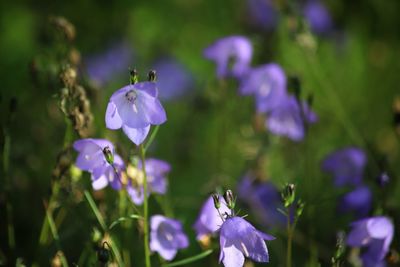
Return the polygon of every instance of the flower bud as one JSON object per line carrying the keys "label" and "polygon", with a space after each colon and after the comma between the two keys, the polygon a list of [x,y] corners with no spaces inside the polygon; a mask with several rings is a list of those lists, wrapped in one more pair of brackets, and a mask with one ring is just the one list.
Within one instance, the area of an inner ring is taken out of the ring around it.
{"label": "flower bud", "polygon": [[131,84],[135,84],[138,83],[139,80],[137,70],[135,69],[129,69],[130,73],[130,82]]}
{"label": "flower bud", "polygon": [[98,249],[97,254],[98,261],[102,263],[107,263],[109,260],[110,253],[108,249],[105,247],[106,243],[108,247],[108,243],[106,242],[104,242],[101,248]]}
{"label": "flower bud", "polygon": [[286,185],[283,192],[282,193],[282,198],[285,207],[288,207],[293,204],[293,203],[295,199],[295,185],[291,183],[290,183]]}
{"label": "flower bud", "polygon": [[106,146],[105,148],[104,146],[103,153],[104,155],[106,160],[109,164],[113,164],[114,162],[114,156],[112,152],[108,146]]}
{"label": "flower bud", "polygon": [[227,204],[227,207],[232,210],[235,208],[235,200],[233,194],[233,192],[232,191],[228,189],[225,193],[224,195],[224,199]]}
{"label": "flower bud", "polygon": [[296,217],[298,218],[302,215],[305,205],[306,204],[302,201],[300,199],[297,203],[296,208]]}
{"label": "flower bud", "polygon": [[382,172],[377,178],[378,185],[381,187],[385,187],[390,181],[390,177],[389,176],[386,172]]}
{"label": "flower bud", "polygon": [[217,194],[212,194],[213,199],[215,208],[218,209],[222,206],[221,205],[219,198],[219,195]]}
{"label": "flower bud", "polygon": [[148,81],[153,82],[157,81],[156,80],[156,72],[155,70],[151,70],[150,72],[149,70],[148,77]]}

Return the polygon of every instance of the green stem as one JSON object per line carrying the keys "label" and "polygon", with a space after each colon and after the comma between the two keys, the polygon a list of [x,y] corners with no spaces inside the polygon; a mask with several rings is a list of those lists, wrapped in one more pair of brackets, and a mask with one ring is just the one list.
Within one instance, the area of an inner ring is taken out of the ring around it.
{"label": "green stem", "polygon": [[150,136],[144,147],[144,149],[146,152],[154,140],[157,134],[159,129],[159,125],[156,125],[152,131]]}
{"label": "green stem", "polygon": [[5,186],[6,203],[7,221],[7,226],[8,240],[9,248],[13,251],[15,248],[15,233],[13,223],[13,210],[11,202],[10,193],[9,168],[9,161],[10,153],[11,139],[8,133],[9,132],[5,130],[4,132],[5,136],[4,140],[3,159],[4,182]]}
{"label": "green stem", "polygon": [[[84,192],[85,197],[89,204],[92,210],[104,233],[107,233],[108,229],[103,217],[102,216],[93,199],[90,193],[86,190]],[[124,265],[123,261],[122,260],[121,255],[118,249],[115,244],[114,240],[113,239],[110,234],[109,240],[110,238],[110,247],[116,260],[117,266],[123,267]]]}
{"label": "green stem", "polygon": [[[147,177],[145,165],[145,149],[143,145],[143,144],[139,146],[140,150],[140,155],[142,163],[142,170],[144,175],[143,188],[144,199],[143,208],[144,209],[143,213],[144,213],[143,217],[144,237],[145,262],[145,266],[147,267],[151,267],[150,255],[149,244],[149,228],[148,221],[149,223],[148,206],[148,201],[147,194],[148,190],[147,185]],[[150,139],[148,143],[151,141]]]}
{"label": "green stem", "polygon": [[162,267],[172,267],[186,265],[193,262],[201,259],[211,254],[213,251],[214,250],[210,249],[199,254],[182,260],[166,264],[162,265]]}
{"label": "green stem", "polygon": [[290,222],[291,216],[290,205],[287,209],[287,248],[287,252],[286,256],[287,267],[291,267],[292,265],[292,245],[293,233],[293,229]]}

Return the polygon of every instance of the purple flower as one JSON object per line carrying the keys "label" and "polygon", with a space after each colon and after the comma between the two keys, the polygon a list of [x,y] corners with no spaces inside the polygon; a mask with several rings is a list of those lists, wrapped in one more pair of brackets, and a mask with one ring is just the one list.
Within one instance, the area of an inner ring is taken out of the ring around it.
{"label": "purple flower", "polygon": [[182,223],[177,220],[172,219],[165,217],[161,215],[155,215],[151,217],[150,249],[154,252],[158,252],[162,258],[169,261],[173,259],[177,253],[178,249],[182,249],[188,247],[189,243],[188,239],[186,235],[183,231]]}
{"label": "purple flower", "polygon": [[173,59],[163,59],[154,64],[153,67],[157,72],[157,78],[159,90],[159,98],[163,100],[175,100],[184,95],[193,85],[193,78],[186,68],[182,64],[177,61]]}
{"label": "purple flower", "polygon": [[348,184],[357,186],[361,183],[364,169],[367,161],[366,155],[364,151],[356,147],[346,147],[348,148],[341,149],[330,154],[325,158],[322,164],[322,169],[327,172],[331,173],[334,177],[334,182],[336,186],[342,186]]}
{"label": "purple flower", "polygon": [[[75,150],[79,152],[76,162],[76,166],[82,170],[90,172],[92,180],[92,185],[95,190],[99,190],[105,187],[109,184],[115,189],[117,190],[121,189],[121,183],[119,175],[121,170],[125,168],[122,160],[120,156],[114,153],[114,147],[112,143],[104,139],[81,139],[74,142],[73,146]],[[113,160],[112,164],[107,161],[105,153],[106,149],[112,154]]]}
{"label": "purple flower", "polygon": [[268,112],[272,110],[279,105],[286,96],[286,76],[282,68],[277,64],[271,63],[249,70],[247,74],[242,77],[240,88],[240,93],[244,95],[253,94],[255,95],[257,112],[263,113]]}
{"label": "purple flower", "polygon": [[272,240],[275,238],[258,230],[241,217],[228,217],[221,226],[220,233],[220,248],[221,248],[219,260],[220,262],[222,261],[225,267],[239,267],[244,265],[245,256],[257,262],[269,262],[269,256],[267,247],[264,240]]}
{"label": "purple flower", "polygon": [[347,237],[347,245],[354,247],[361,247],[365,248],[365,249],[361,256],[362,261],[364,266],[369,267],[377,266],[383,263],[385,257],[389,250],[390,245],[393,238],[394,231],[394,227],[392,222],[389,218],[382,216],[377,216],[364,219],[357,221],[351,224],[352,230]]}
{"label": "purple flower", "polygon": [[142,143],[146,137],[150,129],[150,125],[158,125],[164,123],[166,120],[166,115],[165,111],[157,97],[158,92],[157,91],[156,82],[142,82],[131,85],[128,85],[116,91],[111,97],[107,107],[105,118],[107,128],[114,130],[121,128],[131,141],[138,145]]}
{"label": "purple flower", "polygon": [[[218,40],[204,50],[204,55],[206,58],[215,62],[217,66],[217,74],[218,78],[223,78],[232,76],[236,78],[239,78],[248,70],[252,55],[252,45],[249,39],[245,37],[241,36],[230,36]],[[233,61],[232,69],[230,67],[231,61]]]}
{"label": "purple flower", "polygon": [[270,30],[274,29],[277,25],[279,17],[279,13],[273,5],[272,1],[268,0],[248,0],[247,3],[249,14],[248,19],[254,24],[263,28],[263,29]]}
{"label": "purple flower", "polygon": [[[202,207],[199,215],[193,227],[196,232],[196,239],[201,240],[205,236],[213,234],[220,229],[221,225],[222,225],[223,221],[217,210],[214,205],[213,197],[211,195],[205,202]],[[221,206],[219,210],[220,213],[223,217],[226,213],[230,214],[230,209],[226,207],[226,203],[221,195],[219,199],[221,203]]]}
{"label": "purple flower", "polygon": [[309,25],[311,29],[311,31],[317,34],[324,34],[328,32],[332,29],[332,22],[331,17],[328,10],[327,9],[320,1],[316,0],[309,0],[304,7],[303,11]]}
{"label": "purple flower", "polygon": [[[148,194],[152,193],[165,194],[167,190],[167,176],[171,169],[170,165],[166,162],[158,159],[150,158],[145,161],[148,186]],[[144,175],[142,169],[142,164],[139,160],[138,168],[128,167],[128,174],[132,179],[136,181],[136,185],[128,186],[127,190],[133,202],[137,205],[141,205],[144,202],[143,184]]]}
{"label": "purple flower", "polygon": [[388,174],[386,172],[382,172],[377,178],[377,181],[380,187],[384,187],[390,182],[390,178]]}
{"label": "purple flower", "polygon": [[277,209],[284,209],[279,191],[271,182],[261,183],[257,183],[250,175],[246,175],[238,185],[238,195],[239,199],[245,202],[252,210],[254,215],[257,216],[261,223],[270,226],[280,226],[286,224],[286,217]]}
{"label": "purple flower", "polygon": [[317,116],[309,107],[305,102],[302,102],[302,108],[294,96],[290,95],[282,99],[282,100],[270,113],[266,121],[266,126],[271,133],[278,135],[287,137],[294,141],[300,141],[304,138],[306,130],[306,125],[317,122]]}
{"label": "purple flower", "polygon": [[91,56],[87,58],[86,63],[87,67],[87,71],[90,79],[101,86],[120,74],[125,73],[128,65],[132,62],[134,56],[131,48],[128,44],[124,43],[120,43],[111,47],[111,48],[100,54]]}
{"label": "purple flower", "polygon": [[359,218],[367,216],[371,208],[372,200],[372,193],[368,186],[359,186],[354,190],[344,195],[341,199],[339,203],[339,210],[342,212],[350,212],[350,211],[354,212]]}

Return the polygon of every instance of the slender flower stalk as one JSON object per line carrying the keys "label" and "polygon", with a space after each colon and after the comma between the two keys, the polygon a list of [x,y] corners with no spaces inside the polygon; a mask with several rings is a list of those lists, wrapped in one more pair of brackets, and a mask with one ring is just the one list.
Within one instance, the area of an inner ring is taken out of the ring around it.
{"label": "slender flower stalk", "polygon": [[139,147],[140,151],[140,155],[142,163],[143,177],[143,193],[144,197],[143,208],[143,216],[144,238],[145,261],[146,267],[151,267],[150,255],[149,240],[149,227],[148,202],[148,198],[146,197],[148,193],[147,182],[147,177],[145,163],[145,150],[143,145],[142,143]]}
{"label": "slender flower stalk", "polygon": [[289,267],[293,266],[292,265],[292,247],[293,231],[294,229],[291,224],[291,208],[289,205],[287,208],[287,248],[286,260],[287,264],[286,266]]}

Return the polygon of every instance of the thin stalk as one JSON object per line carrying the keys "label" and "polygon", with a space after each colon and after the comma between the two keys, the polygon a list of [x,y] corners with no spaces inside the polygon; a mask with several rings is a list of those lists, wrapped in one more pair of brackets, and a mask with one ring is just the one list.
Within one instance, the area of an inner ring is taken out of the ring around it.
{"label": "thin stalk", "polygon": [[13,210],[11,202],[9,196],[11,195],[10,192],[9,169],[9,161],[10,153],[11,139],[7,131],[3,131],[5,132],[4,144],[3,155],[3,165],[4,177],[5,189],[6,201],[7,223],[8,243],[10,250],[14,251],[15,247],[15,233],[13,223]]}
{"label": "thin stalk", "polygon": [[147,151],[147,150],[150,146],[154,140],[158,132],[160,126],[158,125],[156,125],[152,131],[150,136],[144,147],[144,150]]}
{"label": "thin stalk", "polygon": [[147,177],[145,165],[145,149],[142,143],[139,148],[140,150],[140,155],[142,163],[142,168],[144,181],[143,182],[143,191],[144,197],[143,210],[144,208],[143,215],[144,239],[145,262],[145,266],[147,267],[151,267],[150,255],[149,244],[149,228],[148,221],[149,223],[148,205],[148,201],[147,194],[148,190],[147,185]]}
{"label": "thin stalk", "polygon": [[[108,229],[103,217],[102,216],[93,199],[90,193],[86,190],[84,192],[85,197],[89,204],[92,210],[104,233],[108,233]],[[112,252],[115,257],[117,265],[118,266],[123,267],[124,265],[121,255],[117,247],[116,246],[114,241],[112,237],[111,236],[109,237],[110,241],[110,245],[109,243]]]}
{"label": "thin stalk", "polygon": [[292,265],[292,244],[293,234],[293,230],[290,219],[291,219],[291,212],[290,205],[287,209],[287,248],[287,252],[286,257],[287,267],[291,267]]}

